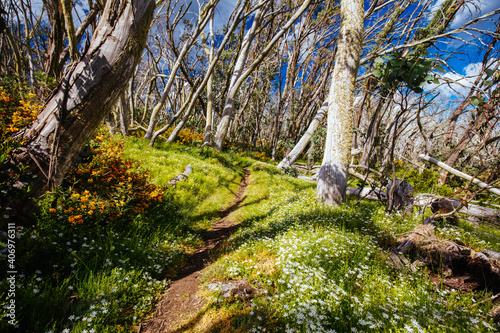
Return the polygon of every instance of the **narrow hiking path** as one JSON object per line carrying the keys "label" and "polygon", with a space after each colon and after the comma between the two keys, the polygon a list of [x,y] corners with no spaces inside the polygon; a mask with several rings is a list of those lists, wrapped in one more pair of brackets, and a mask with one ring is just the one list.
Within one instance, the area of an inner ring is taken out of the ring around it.
{"label": "narrow hiking path", "polygon": [[153,317],[139,325],[138,333],[160,333],[175,332],[180,325],[202,309],[206,301],[197,295],[199,288],[199,280],[202,275],[202,271],[213,259],[211,256],[212,250],[218,246],[234,232],[238,228],[239,224],[237,224],[229,218],[230,213],[236,210],[244,198],[244,194],[249,182],[250,170],[244,169],[244,175],[239,188],[232,203],[220,213],[220,219],[214,222],[211,230],[206,234],[204,243],[188,258],[186,265],[171,282],[170,286],[159,303]]}

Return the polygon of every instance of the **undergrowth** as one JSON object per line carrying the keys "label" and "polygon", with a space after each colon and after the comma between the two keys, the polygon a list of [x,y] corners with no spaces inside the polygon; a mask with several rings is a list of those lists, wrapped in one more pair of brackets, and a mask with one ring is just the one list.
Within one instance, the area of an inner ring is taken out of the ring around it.
{"label": "undergrowth", "polygon": [[[431,281],[427,271],[395,270],[387,264],[387,255],[383,249],[394,244],[396,235],[411,230],[422,221],[420,216],[400,217],[385,214],[383,205],[376,202],[349,200],[343,207],[326,208],[315,202],[315,185],[277,173],[272,165],[257,163],[252,166],[251,181],[239,215],[242,225],[220,253],[220,258],[205,275],[204,281],[246,279],[262,293],[248,303],[222,298],[215,291],[205,290],[212,300],[203,313],[215,319],[202,328],[195,326],[192,330],[231,332],[445,332],[453,331],[468,332],[494,332],[495,327],[487,313],[491,306],[489,302],[480,302],[488,297],[487,293],[466,294],[456,290],[443,289]],[[234,308],[235,301],[241,308],[223,322],[216,320],[214,314],[222,308]],[[486,240],[477,239],[484,247],[492,247]]]}
{"label": "undergrowth", "polygon": [[[39,202],[40,212],[32,227],[17,227],[15,242],[15,296],[8,296],[11,285],[10,275],[4,269],[0,275],[1,332],[127,332],[137,329],[137,325],[152,313],[169,280],[182,266],[188,254],[202,242],[202,235],[223,207],[231,202],[241,180],[242,168],[236,161],[224,154],[200,150],[190,153],[187,146],[178,145],[168,149],[148,149],[140,140],[131,139],[124,144],[120,137],[111,137],[104,129],[99,131],[83,153],[79,164],[74,167],[61,187],[44,195]],[[169,186],[168,181],[183,170],[187,164],[193,164],[193,172],[187,180],[178,183],[176,189]],[[0,256],[7,260],[11,248],[6,240],[8,235],[4,233]],[[11,299],[15,299],[15,322],[9,323],[10,304]]]}

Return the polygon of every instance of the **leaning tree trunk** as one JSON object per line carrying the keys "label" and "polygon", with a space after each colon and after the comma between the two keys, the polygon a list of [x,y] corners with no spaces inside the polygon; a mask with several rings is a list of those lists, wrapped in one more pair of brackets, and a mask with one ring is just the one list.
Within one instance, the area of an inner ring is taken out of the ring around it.
{"label": "leaning tree trunk", "polygon": [[236,93],[239,87],[236,83],[243,73],[244,68],[250,51],[251,45],[256,35],[258,28],[260,28],[267,7],[266,0],[261,0],[259,3],[259,9],[254,17],[252,25],[245,35],[242,44],[241,50],[239,54],[232,74],[228,92],[226,97],[223,111],[220,122],[218,126],[214,140],[215,144],[219,150],[222,150],[224,140],[229,127],[231,118],[233,113]]}
{"label": "leaning tree trunk", "polygon": [[59,86],[33,124],[23,135],[24,145],[11,153],[12,163],[30,163],[31,169],[39,177],[31,186],[31,194],[36,198],[53,186],[60,184],[75,157],[110,110],[127,84],[137,64],[140,60],[155,9],[155,0],[109,0],[106,4],[102,17],[96,29],[88,51],[80,60],[67,69]]}
{"label": "leaning tree trunk", "polygon": [[289,169],[296,160],[304,150],[312,137],[314,133],[319,126],[324,117],[325,112],[328,108],[328,101],[325,101],[310,124],[308,128],[304,134],[299,141],[288,155],[278,164],[277,169]]}
{"label": "leaning tree trunk", "polygon": [[[248,77],[262,62],[267,56],[277,42],[297,20],[308,7],[312,0],[304,0],[302,4],[295,13],[280,30],[267,45],[257,58],[252,63],[239,77],[234,84],[230,84],[231,87],[226,97],[226,101],[221,120],[217,128],[216,135],[214,140],[215,146],[218,150],[222,150],[224,140],[228,131],[234,107],[234,99],[238,90],[241,85]],[[266,1],[262,1],[263,4]]]}
{"label": "leaning tree trunk", "polygon": [[353,106],[355,81],[357,74],[363,41],[364,4],[363,0],[341,0],[341,10],[342,20],[338,42],[338,47],[329,96],[328,125],[324,157],[318,178],[317,193],[319,199],[326,205],[337,205],[345,202],[348,169],[350,161],[353,132]]}

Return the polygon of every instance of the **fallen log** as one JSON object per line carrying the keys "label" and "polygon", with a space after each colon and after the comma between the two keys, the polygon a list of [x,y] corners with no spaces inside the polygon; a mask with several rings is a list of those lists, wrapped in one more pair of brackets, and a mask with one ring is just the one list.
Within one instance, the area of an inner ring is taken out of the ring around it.
{"label": "fallen log", "polygon": [[[469,215],[477,218],[484,219],[493,223],[500,223],[500,210],[495,209],[472,204],[468,204],[467,206],[464,206],[459,209],[458,213]],[[453,209],[457,208],[460,204],[460,200],[452,198],[445,198],[429,195],[431,194],[417,194],[414,199],[414,205],[418,206],[423,207],[431,206],[432,203],[437,200],[445,200],[450,203]]]}
{"label": "fallen log", "polygon": [[349,196],[355,196],[372,200],[382,201],[386,201],[387,200],[387,196],[385,192],[380,190],[367,187],[363,188],[354,188],[348,187],[346,190],[346,195]]}
{"label": "fallen log", "polygon": [[417,245],[425,239],[434,236],[434,230],[435,226],[432,224],[420,224],[411,231],[407,237],[402,240],[397,248],[397,251],[403,253],[401,254],[406,254],[410,252],[417,247]]}
{"label": "fallen log", "polygon": [[[486,220],[492,223],[500,223],[500,210],[490,208],[472,204],[469,204],[459,209],[458,213],[467,215]],[[363,188],[347,188],[346,195],[351,196],[357,196],[372,200],[384,201],[387,200],[387,195],[384,191],[378,190],[374,190],[368,187]],[[436,196],[429,194],[418,194],[414,196],[414,205],[421,207],[429,207],[434,200],[438,199],[442,199],[442,197]],[[460,200],[451,198],[452,199],[448,199],[455,208],[460,204]]]}
{"label": "fallen log", "polygon": [[487,290],[495,292],[500,292],[500,261],[489,257],[484,252],[476,252],[472,248],[459,244],[450,240],[445,240],[437,238],[434,232],[435,226],[431,224],[421,224],[416,227],[405,237],[399,240],[399,245],[396,250],[401,254],[418,253],[419,260],[433,272],[443,274],[451,282],[465,284],[473,290]]}
{"label": "fallen log", "polygon": [[189,164],[188,164],[185,169],[184,172],[178,175],[171,179],[168,183],[168,185],[172,186],[172,188],[175,188],[177,183],[178,182],[180,181],[188,178],[189,174],[191,174],[193,170],[193,167]]}
{"label": "fallen log", "polygon": [[483,182],[478,179],[464,173],[447,165],[447,164],[441,162],[427,155],[419,154],[418,156],[419,158],[432,163],[449,172],[457,176],[467,180],[490,192],[500,196],[500,189],[493,187],[490,185]]}

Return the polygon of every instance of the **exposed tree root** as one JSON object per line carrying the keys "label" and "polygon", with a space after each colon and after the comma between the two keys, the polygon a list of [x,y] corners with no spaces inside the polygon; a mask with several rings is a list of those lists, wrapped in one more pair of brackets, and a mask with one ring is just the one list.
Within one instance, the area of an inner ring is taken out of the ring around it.
{"label": "exposed tree root", "polygon": [[[410,255],[411,258],[418,258],[419,263],[429,268],[431,272],[436,273],[443,278],[442,283],[454,288],[469,291],[487,290],[496,293],[500,293],[500,261],[494,258],[489,257],[487,251],[483,252],[476,252],[471,248],[453,241],[440,239],[435,236],[434,230],[435,226],[431,224],[421,224],[406,236],[399,240],[399,245],[397,248],[397,255],[402,254]],[[391,253],[390,260],[398,265],[395,258],[396,253]]]}

